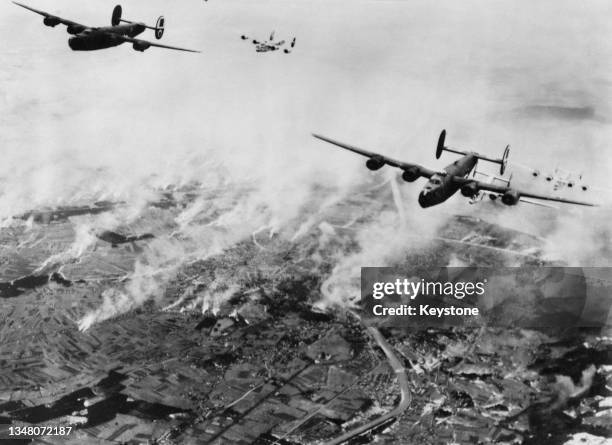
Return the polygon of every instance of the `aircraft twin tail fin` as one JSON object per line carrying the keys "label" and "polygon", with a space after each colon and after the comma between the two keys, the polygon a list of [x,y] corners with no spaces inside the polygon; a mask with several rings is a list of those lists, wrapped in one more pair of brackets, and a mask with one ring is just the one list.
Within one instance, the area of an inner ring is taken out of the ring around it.
{"label": "aircraft twin tail fin", "polygon": [[[113,10],[111,18],[111,26],[117,26],[121,23],[134,23],[133,21],[122,19],[122,9],[121,5],[116,5]],[[156,39],[161,39],[164,33],[165,27],[165,20],[164,16],[160,16],[157,20],[155,26],[144,25],[148,29],[154,30]]]}
{"label": "aircraft twin tail fin", "polygon": [[443,129],[439,137],[436,149],[436,159],[439,159],[443,151],[451,152],[456,154],[465,155],[471,154],[479,159],[499,164],[500,166],[500,173],[502,176],[505,172],[507,164],[507,160],[509,155],[510,146],[508,144],[506,147],[501,158],[497,159],[481,155],[477,153],[458,149],[446,146],[445,143],[446,134],[446,130]]}

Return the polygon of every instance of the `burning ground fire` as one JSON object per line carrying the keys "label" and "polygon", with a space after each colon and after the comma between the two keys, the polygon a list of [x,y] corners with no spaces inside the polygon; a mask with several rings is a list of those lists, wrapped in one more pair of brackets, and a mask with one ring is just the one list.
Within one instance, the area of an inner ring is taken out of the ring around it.
{"label": "burning ground fire", "polygon": [[[349,240],[344,232],[354,235],[355,228],[351,223],[353,209],[346,215],[334,215],[341,220],[332,224],[326,221],[324,216],[304,217],[310,209],[313,215],[324,215],[338,206],[342,200],[335,196],[320,200],[314,200],[293,213],[278,214],[257,198],[252,189],[241,189],[231,193],[218,194],[207,190],[200,190],[200,195],[175,213],[173,224],[147,244],[135,262],[133,271],[125,276],[120,289],[108,289],[102,293],[103,302],[98,308],[85,315],[79,322],[79,329],[86,330],[96,323],[113,317],[133,309],[150,300],[159,304],[166,310],[195,310],[216,312],[222,302],[226,301],[245,284],[244,274],[234,275],[217,271],[212,273],[206,269],[188,279],[186,285],[171,301],[167,301],[166,289],[184,270],[202,265],[212,258],[234,255],[232,249],[242,249],[247,244],[251,256],[265,256],[267,261],[278,262],[272,257],[298,248],[302,257],[297,261],[309,263],[308,267],[314,271],[333,264],[339,265],[343,258],[333,248],[334,239]],[[331,302],[337,298],[333,291],[327,292],[329,284],[322,289],[323,298]],[[350,260],[356,267],[352,276],[359,276],[358,260]],[[391,210],[385,210],[385,219],[392,219]],[[261,266],[253,265],[253,269],[262,270]],[[69,251],[74,251],[76,247],[72,246]]]}
{"label": "burning ground fire", "polygon": [[[379,178],[377,183],[345,188],[326,188],[316,184],[305,199],[285,201],[286,205],[270,204],[270,197],[259,188],[245,182],[235,185],[213,180],[205,184],[193,183],[179,187],[166,187],[147,205],[122,202],[110,211],[94,215],[77,215],[62,223],[70,227],[72,241],[68,244],[59,244],[40,260],[32,275],[57,273],[66,274],[72,279],[80,279],[79,271],[92,269],[91,260],[104,255],[104,245],[100,245],[99,234],[105,230],[151,232],[155,237],[109,253],[119,252],[128,259],[115,267],[117,273],[101,293],[101,304],[84,315],[78,322],[79,330],[87,330],[95,324],[137,308],[150,300],[166,310],[185,310],[214,311],[245,284],[244,274],[234,274],[223,271],[196,270],[198,265],[232,255],[235,249],[250,249],[251,262],[257,257],[260,264],[251,264],[251,269],[266,276],[289,264],[278,264],[282,255],[292,255],[292,263],[312,273],[327,277],[318,293],[320,299],[310,302],[322,307],[337,304],[351,304],[357,294],[357,280],[347,288],[346,277],[355,280],[359,275],[360,263],[366,262],[383,263],[399,253],[375,247],[381,239],[392,240],[397,227],[404,227],[406,222],[395,177]],[[46,240],[44,225],[33,224],[31,215],[26,222],[13,221],[10,225],[19,226],[23,233],[19,249],[34,249]],[[179,278],[187,281],[184,287],[170,295],[167,288]],[[186,280],[183,272],[190,268],[196,271]]]}

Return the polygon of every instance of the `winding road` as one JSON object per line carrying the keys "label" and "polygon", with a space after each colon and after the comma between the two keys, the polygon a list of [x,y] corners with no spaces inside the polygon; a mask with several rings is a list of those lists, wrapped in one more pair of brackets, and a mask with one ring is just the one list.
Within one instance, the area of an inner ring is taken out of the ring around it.
{"label": "winding road", "polygon": [[344,434],[332,440],[325,443],[325,445],[336,445],[341,444],[354,437],[362,434],[380,425],[393,418],[399,417],[408,407],[412,401],[412,397],[409,386],[409,380],[404,367],[402,363],[393,350],[391,346],[377,328],[369,326],[365,326],[367,330],[384,352],[393,370],[397,375],[398,382],[401,393],[401,398],[399,403],[395,408],[379,417]]}

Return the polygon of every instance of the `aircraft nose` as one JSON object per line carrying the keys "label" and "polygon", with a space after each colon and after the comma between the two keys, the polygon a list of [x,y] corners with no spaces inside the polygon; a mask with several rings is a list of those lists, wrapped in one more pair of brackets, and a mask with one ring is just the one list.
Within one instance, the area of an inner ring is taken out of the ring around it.
{"label": "aircraft nose", "polygon": [[76,50],[78,46],[78,39],[75,37],[70,37],[68,40],[68,44],[71,49]]}
{"label": "aircraft nose", "polygon": [[419,205],[423,208],[425,208],[431,206],[430,194],[428,190],[424,190],[419,194],[418,199]]}
{"label": "aircraft nose", "polygon": [[82,50],[83,48],[83,40],[78,37],[70,37],[68,40],[68,44],[71,49],[74,50]]}

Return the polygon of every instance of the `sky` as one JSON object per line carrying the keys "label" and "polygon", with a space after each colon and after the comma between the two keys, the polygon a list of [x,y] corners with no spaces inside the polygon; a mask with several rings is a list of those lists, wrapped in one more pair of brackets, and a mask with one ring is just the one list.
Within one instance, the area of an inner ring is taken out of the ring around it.
{"label": "sky", "polygon": [[[168,2],[157,0],[123,1],[123,18],[154,24],[158,14],[166,15],[166,32],[161,43],[202,50],[200,55],[152,48],[140,54],[127,45],[100,51],[76,53],[68,48],[65,27],[43,27],[42,18],[7,1],[0,3],[3,25],[0,29],[1,124],[0,141],[5,159],[0,164],[0,218],[36,207],[92,198],[138,200],[155,186],[205,179],[221,171],[232,181],[253,180],[261,190],[261,199],[281,213],[307,195],[314,181],[342,188],[354,184],[370,173],[363,168],[363,159],[311,138],[312,131],[437,170],[455,159],[449,154],[436,161],[434,150],[439,131],[446,127],[448,144],[497,157],[509,143],[516,178],[533,168],[546,172],[558,167],[582,174],[594,201],[607,201],[611,195],[607,182],[612,165],[611,137],[612,71],[612,3],[602,0],[585,2],[549,0],[521,2],[494,0],[441,1],[283,0],[223,0]],[[597,243],[610,212],[604,208],[592,212],[573,208],[555,217],[543,210],[523,207],[484,214],[490,219],[539,233],[551,231],[551,224],[541,222],[554,217],[553,245],[572,233],[577,242],[570,255],[587,239]],[[98,2],[23,0],[29,5],[90,26],[108,25],[114,2]],[[277,38],[298,38],[293,54],[259,53],[239,35],[263,39],[274,29]],[[446,207],[424,210],[429,218],[452,213],[480,213],[456,195]],[[402,186],[402,198],[411,209],[422,182]],[[140,37],[154,40],[151,30]]]}

